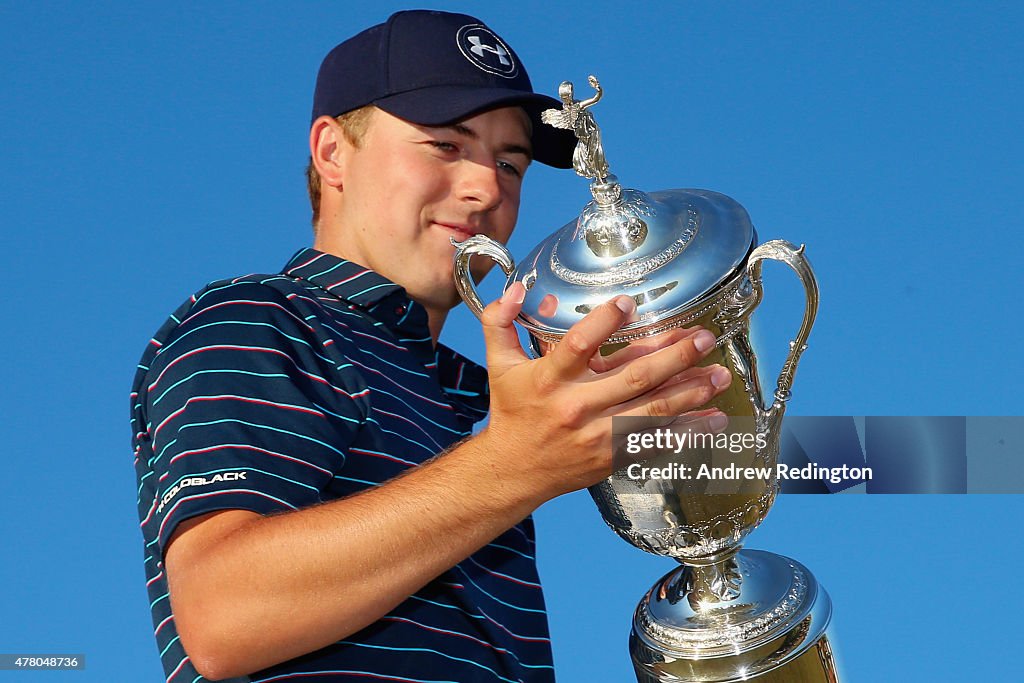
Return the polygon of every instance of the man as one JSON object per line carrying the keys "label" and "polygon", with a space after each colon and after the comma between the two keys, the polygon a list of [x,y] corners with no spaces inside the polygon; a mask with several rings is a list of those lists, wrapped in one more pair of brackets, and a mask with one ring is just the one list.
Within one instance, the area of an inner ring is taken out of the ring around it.
{"label": "man", "polygon": [[693,367],[713,347],[714,336],[703,330],[677,331],[603,359],[596,350],[636,309],[627,296],[598,307],[543,360],[527,360],[512,324],[526,292],[518,282],[484,312],[492,419],[478,437],[465,439],[488,408],[487,377],[482,369],[436,342],[447,314],[459,301],[453,285],[451,239],[482,233],[505,242],[516,224],[522,178],[532,159],[567,168],[574,141],[539,122],[539,112],[558,101],[535,93],[516,53],[484,24],[463,14],[404,11],[336,47],[324,60],[317,81],[310,138],[316,241],[293,257],[281,274],[244,277],[211,284],[188,300],[159,331],[141,361],[132,399],[141,517],[156,635],[168,681],[238,680],[541,681],[554,679],[544,606],[534,562],[531,512],[551,497],[593,484],[611,472],[610,415],[676,414],[699,407],[730,383],[726,369]]}

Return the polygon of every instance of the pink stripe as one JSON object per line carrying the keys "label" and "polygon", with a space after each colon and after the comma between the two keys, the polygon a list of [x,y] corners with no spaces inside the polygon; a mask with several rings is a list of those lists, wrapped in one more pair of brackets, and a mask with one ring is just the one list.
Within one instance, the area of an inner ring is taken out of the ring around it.
{"label": "pink stripe", "polygon": [[313,328],[304,320],[276,302],[265,302],[245,300],[232,300],[205,307],[198,311],[193,315],[188,317],[183,323],[193,319],[201,314],[211,310],[225,306],[234,305],[257,306],[270,307],[280,309],[300,323],[310,332],[314,332]]}
{"label": "pink stripe", "polygon": [[173,615],[171,615],[166,618],[159,624],[154,632],[154,636],[158,635],[160,631],[163,627],[165,625],[169,622],[173,620]]}
{"label": "pink stripe", "polygon": [[495,571],[489,569],[470,557],[469,560],[480,569],[493,576],[507,580],[514,583],[533,588],[541,588],[540,584],[523,580]]}
{"label": "pink stripe", "polygon": [[304,370],[295,363],[294,359],[279,350],[260,347],[251,347],[231,345],[214,345],[194,350],[175,359],[164,369],[153,383],[146,390],[151,393],[161,380],[164,374],[180,361],[196,354],[214,350],[241,350],[267,353],[287,358],[298,371],[310,379],[325,385],[332,390],[349,398],[358,398],[369,393],[368,389],[355,394],[351,394],[331,384],[325,379]]}
{"label": "pink stripe", "polygon": [[158,496],[155,496],[152,504],[145,519],[144,518],[140,524],[140,528],[144,527],[150,520],[155,511],[157,507],[157,500]]}
{"label": "pink stripe", "polygon": [[354,330],[351,330],[353,334],[378,342],[397,350],[408,353],[408,349],[402,346],[390,342],[380,337]]}
{"label": "pink stripe", "polygon": [[425,396],[419,394],[398,382],[384,372],[358,362],[352,358],[348,357],[349,362],[363,370],[380,376],[387,380],[396,387],[415,397],[433,405],[452,411],[455,409],[452,406],[446,403],[436,401]]}
{"label": "pink stripe", "polygon": [[161,577],[163,576],[163,571],[160,572],[160,573],[155,576],[146,583],[147,588],[153,584],[155,582]]}
{"label": "pink stripe", "polygon": [[306,262],[300,265],[295,266],[288,271],[290,272],[299,269],[303,268],[311,264],[326,254],[320,253],[315,256]]}
{"label": "pink stripe", "polygon": [[507,628],[502,624],[492,618],[480,609],[480,612],[487,620],[495,625],[512,637],[517,640],[520,640],[526,642],[550,642],[550,638],[532,637],[522,636],[514,633]]}
{"label": "pink stripe", "polygon": [[169,683],[181,670],[185,663],[190,661],[190,659],[187,655],[179,664],[166,680],[167,683]]}
{"label": "pink stripe", "polygon": [[264,352],[282,356],[290,359],[290,357],[278,350],[259,347],[223,344],[225,345],[214,345],[195,349],[178,357],[167,366],[147,388],[147,392],[152,392],[162,379],[164,375],[168,370],[179,362],[194,355],[207,351],[216,350],[233,350],[256,351]]}
{"label": "pink stripe", "polygon": [[[310,467],[328,476],[333,476],[333,472],[310,463],[290,456],[247,444],[219,444],[214,446],[182,452],[170,459],[167,466],[169,467],[179,459],[191,455],[199,454],[224,449],[233,449],[250,450],[284,460]],[[160,479],[162,481],[167,476],[166,472]]]}
{"label": "pink stripe", "polygon": [[384,459],[399,463],[417,467],[420,465],[417,463],[386,454],[352,447],[348,449],[353,452],[362,454],[377,458]]}
{"label": "pink stripe", "polygon": [[510,654],[509,650],[495,646],[485,641],[469,635],[444,629],[435,628],[409,619],[398,617],[384,617],[380,621],[387,621],[408,623],[428,631],[457,637],[469,640],[499,652]]}
{"label": "pink stripe", "polygon": [[429,432],[426,431],[422,426],[411,420],[401,415],[400,415],[386,411],[378,407],[373,407],[374,411],[405,422],[419,430],[422,434],[435,443],[435,445],[439,445]]}
{"label": "pink stripe", "polygon": [[345,283],[350,282],[370,272],[368,269],[366,269],[358,273],[328,286],[327,289],[329,290],[337,286]]}

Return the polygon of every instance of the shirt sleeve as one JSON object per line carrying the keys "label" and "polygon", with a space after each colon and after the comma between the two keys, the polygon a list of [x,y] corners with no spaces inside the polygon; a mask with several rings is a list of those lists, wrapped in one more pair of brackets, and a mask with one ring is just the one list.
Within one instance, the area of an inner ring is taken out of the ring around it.
{"label": "shirt sleeve", "polygon": [[147,411],[144,438],[150,439],[151,476],[155,477],[155,496],[145,524],[155,524],[161,553],[178,523],[193,516],[224,509],[242,509],[264,514],[292,510],[322,502],[324,489],[345,464],[347,450],[365,420],[365,386],[357,372],[339,372],[337,359],[331,359],[328,340],[314,318],[279,289],[245,280],[212,286],[196,296],[187,314],[158,351],[140,390]]}

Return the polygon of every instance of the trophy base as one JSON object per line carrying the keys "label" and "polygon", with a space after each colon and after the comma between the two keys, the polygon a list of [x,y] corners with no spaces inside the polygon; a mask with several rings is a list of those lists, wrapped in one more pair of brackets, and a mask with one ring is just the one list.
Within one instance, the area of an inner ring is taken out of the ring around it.
{"label": "trophy base", "polygon": [[791,559],[764,551],[742,550],[732,557],[722,561],[728,565],[724,573],[732,582],[732,590],[726,599],[709,599],[707,593],[694,590],[697,568],[682,565],[659,580],[637,606],[630,641],[630,651],[639,683],[720,683],[755,680],[759,683],[838,683],[838,678],[826,630],[831,616],[831,600],[804,565]]}

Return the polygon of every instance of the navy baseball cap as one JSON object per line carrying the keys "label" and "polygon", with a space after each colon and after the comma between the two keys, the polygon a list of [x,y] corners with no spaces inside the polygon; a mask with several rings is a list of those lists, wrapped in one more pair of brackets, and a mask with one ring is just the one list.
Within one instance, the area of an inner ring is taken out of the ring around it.
{"label": "navy baseball cap", "polygon": [[447,125],[483,111],[503,106],[521,106],[531,118],[533,155],[537,161],[559,168],[570,168],[576,139],[572,131],[555,128],[541,122],[540,113],[545,109],[563,107],[559,100],[534,92],[528,74],[514,51],[494,32],[479,20],[468,15],[426,10],[410,10],[395,13],[386,22],[367,29],[332,49],[320,65],[313,101],[312,120],[324,115],[332,117],[372,104],[395,116],[420,125],[433,126]]}

